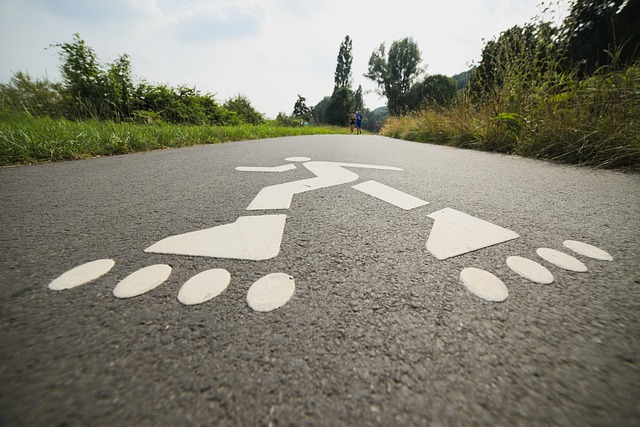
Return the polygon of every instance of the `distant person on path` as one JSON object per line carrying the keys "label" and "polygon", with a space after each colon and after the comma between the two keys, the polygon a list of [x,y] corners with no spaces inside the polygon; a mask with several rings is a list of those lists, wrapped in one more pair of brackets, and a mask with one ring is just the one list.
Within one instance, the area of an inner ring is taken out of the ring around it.
{"label": "distant person on path", "polygon": [[375,131],[376,135],[380,133],[381,127],[380,123],[378,122],[380,121],[376,121],[375,127]]}
{"label": "distant person on path", "polygon": [[351,134],[353,134],[356,122],[356,116],[353,114],[351,114],[350,119],[350,126]]}
{"label": "distant person on path", "polygon": [[363,115],[358,111],[355,116],[355,120],[356,124],[357,134],[361,134],[362,133],[362,129]]}

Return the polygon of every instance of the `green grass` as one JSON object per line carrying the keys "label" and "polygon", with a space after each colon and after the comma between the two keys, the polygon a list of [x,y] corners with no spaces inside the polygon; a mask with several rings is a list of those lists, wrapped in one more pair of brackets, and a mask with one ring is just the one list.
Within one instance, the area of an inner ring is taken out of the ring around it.
{"label": "green grass", "polygon": [[462,96],[452,108],[430,108],[412,115],[390,118],[385,124],[383,135],[415,141],[512,154],[573,164],[612,169],[640,170],[640,66],[633,66],[623,71],[603,72],[583,81],[574,80],[564,81],[561,91],[558,85],[541,86],[518,94],[517,102],[513,102],[513,93],[523,86],[516,81],[510,86],[495,91],[494,97],[484,104],[474,103]]}
{"label": "green grass", "polygon": [[69,160],[170,148],[244,140],[317,134],[349,133],[348,128],[332,127],[286,127],[273,124],[229,126],[197,126],[161,124],[145,125],[107,122],[95,120],[77,122],[43,117],[34,117],[24,114],[8,113],[0,114],[0,166]]}

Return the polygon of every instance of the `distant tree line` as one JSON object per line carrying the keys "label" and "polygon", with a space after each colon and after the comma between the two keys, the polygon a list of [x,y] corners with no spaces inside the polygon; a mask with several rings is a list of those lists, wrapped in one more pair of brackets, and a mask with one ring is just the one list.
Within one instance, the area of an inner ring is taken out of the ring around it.
{"label": "distant tree line", "polygon": [[[477,102],[489,102],[496,93],[503,93],[504,83],[516,81],[523,93],[540,84],[542,76],[551,73],[560,74],[579,69],[579,78],[586,78],[604,67],[623,68],[637,61],[640,53],[640,0],[575,0],[567,17],[559,29],[548,23],[540,22],[514,27],[505,31],[497,38],[485,44],[480,62],[471,69],[450,77],[440,74],[423,76],[425,69],[421,64],[421,51],[411,37],[394,41],[387,51],[384,43],[371,53],[365,77],[377,84],[377,92],[387,98],[387,108],[374,115],[364,105],[361,85],[354,93],[352,89],[352,39],[347,35],[340,46],[334,78],[335,83],[332,95],[326,96],[315,106],[308,108],[300,95],[293,112],[295,117],[313,118],[315,122],[343,126],[347,124],[349,115],[359,110],[365,114],[365,127],[373,130],[376,121],[384,120],[387,114],[396,116],[434,107],[450,107],[461,96],[469,97]],[[513,102],[522,102],[515,96]]]}
{"label": "distant tree line", "polygon": [[78,34],[74,34],[72,41],[50,45],[58,50],[61,64],[62,83],[55,83],[47,80],[32,79],[27,73],[15,72],[8,84],[0,84],[0,107],[18,110],[34,115],[44,115],[75,120],[94,118],[104,120],[146,122],[160,121],[177,124],[212,125],[260,124],[264,122],[263,115],[256,111],[245,96],[239,95],[219,105],[212,94],[202,93],[193,87],[181,86],[173,87],[162,84],[153,84],[143,81],[135,83],[130,58],[127,54],[120,55],[114,62],[104,66],[99,63],[96,53]]}

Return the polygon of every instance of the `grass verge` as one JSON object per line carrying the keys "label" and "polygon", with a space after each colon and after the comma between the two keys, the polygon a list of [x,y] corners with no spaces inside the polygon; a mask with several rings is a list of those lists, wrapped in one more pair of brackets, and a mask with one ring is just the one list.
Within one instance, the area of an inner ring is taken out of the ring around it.
{"label": "grass verge", "polygon": [[186,146],[244,140],[317,134],[328,134],[347,133],[349,128],[331,127],[286,127],[273,124],[229,126],[194,126],[163,124],[142,125],[126,123],[117,123],[94,120],[78,122],[12,113],[0,115],[0,166],[37,163],[87,158]]}

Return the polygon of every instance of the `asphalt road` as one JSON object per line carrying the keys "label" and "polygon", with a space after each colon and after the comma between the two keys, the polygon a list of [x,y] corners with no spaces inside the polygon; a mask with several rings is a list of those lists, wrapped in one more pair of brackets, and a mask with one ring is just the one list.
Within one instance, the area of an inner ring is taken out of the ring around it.
{"label": "asphalt road", "polygon": [[[0,169],[0,340],[0,426],[368,425],[499,426],[640,426],[640,175],[553,164],[536,160],[399,141],[383,137],[346,135],[301,137],[231,143],[32,166]],[[329,161],[394,166],[403,171],[359,169],[357,182],[294,195],[278,256],[264,261],[238,260],[146,253],[142,250],[165,237],[234,222],[264,186],[312,177],[304,167],[282,173],[238,172],[236,166],[278,166],[294,155]],[[426,215],[448,207],[519,233],[518,239],[444,260],[435,259],[424,247],[434,221]],[[295,278],[296,293],[284,306],[267,313],[253,311],[246,303],[247,290],[260,276],[280,271]],[[231,284],[220,296],[200,305],[184,306],[175,299],[182,284],[197,272],[222,267],[231,273]],[[611,254],[612,262],[572,254],[588,266],[588,272],[566,271],[537,258],[536,249],[545,247],[572,253],[562,244],[566,239],[589,243]],[[118,282],[132,272],[155,263],[169,263],[174,269],[167,283],[132,299],[116,299],[111,293]],[[466,267],[482,268],[502,279],[510,294],[503,303],[486,302],[466,290],[459,274]],[[49,282],[75,266],[102,258],[113,258],[116,267],[92,283],[64,291],[48,290]],[[356,183],[374,180],[430,203],[407,211],[350,188]],[[525,256],[548,267],[556,281],[544,286],[521,278],[505,264],[506,257]]]}

